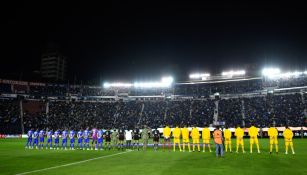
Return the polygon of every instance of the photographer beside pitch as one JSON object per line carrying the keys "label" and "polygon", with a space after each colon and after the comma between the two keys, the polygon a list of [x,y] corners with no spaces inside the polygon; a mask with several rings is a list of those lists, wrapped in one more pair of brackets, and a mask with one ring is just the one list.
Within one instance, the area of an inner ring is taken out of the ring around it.
{"label": "photographer beside pitch", "polygon": [[223,131],[219,130],[219,126],[216,126],[215,131],[214,129],[213,136],[214,140],[216,149],[216,157],[219,157],[219,154],[222,158],[224,156],[223,143],[223,137],[222,132]]}

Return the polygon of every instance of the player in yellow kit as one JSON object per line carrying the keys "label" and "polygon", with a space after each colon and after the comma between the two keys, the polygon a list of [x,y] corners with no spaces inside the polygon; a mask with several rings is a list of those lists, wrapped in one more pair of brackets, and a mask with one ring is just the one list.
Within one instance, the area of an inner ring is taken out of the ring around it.
{"label": "player in yellow kit", "polygon": [[275,148],[277,155],[278,153],[278,131],[274,126],[273,128],[272,124],[268,130],[268,135],[270,139],[270,154],[272,154],[273,146],[273,144],[275,144]]}
{"label": "player in yellow kit", "polygon": [[239,126],[235,129],[236,143],[236,153],[238,153],[239,146],[241,145],[242,149],[242,152],[245,153],[244,148],[244,142],[243,138],[244,134],[244,130]]}
{"label": "player in yellow kit", "polygon": [[195,145],[197,145],[198,151],[199,153],[200,151],[200,141],[199,143],[200,136],[198,128],[197,128],[194,126],[192,130],[191,135],[193,142],[193,153],[195,150]]}
{"label": "player in yellow kit", "polygon": [[170,145],[170,140],[171,130],[169,126],[167,124],[163,130],[164,143],[163,144],[163,151],[164,151],[166,143],[168,143],[168,150],[170,151],[171,146]]}
{"label": "player in yellow kit", "polygon": [[248,130],[248,133],[250,137],[250,153],[254,152],[253,151],[253,144],[256,144],[258,152],[259,154],[260,152],[260,151],[258,139],[258,128],[256,128],[252,123],[251,126]]}
{"label": "player in yellow kit", "polygon": [[180,152],[182,151],[181,148],[180,142],[181,130],[178,126],[177,124],[175,129],[174,127],[173,134],[174,139],[173,142],[173,151],[175,152],[176,145],[177,143],[180,151]]}
{"label": "player in yellow kit", "polygon": [[230,129],[229,131],[228,126],[226,126],[226,129],[224,131],[225,145],[225,152],[227,152],[228,150],[228,146],[229,148],[229,150],[232,154],[231,138],[232,135]]}
{"label": "player in yellow kit", "polygon": [[189,131],[186,125],[185,124],[184,128],[182,128],[181,132],[182,130],[182,138],[183,142],[182,140],[183,144],[183,152],[185,152],[185,144],[189,145],[188,146],[189,152],[191,152],[190,147],[189,132]]}
{"label": "player in yellow kit", "polygon": [[293,133],[291,129],[287,126],[286,127],[286,128],[283,133],[283,134],[285,141],[286,150],[285,154],[288,154],[288,149],[289,145],[290,145],[292,152],[292,154],[295,154],[293,146],[292,137],[293,139]]}
{"label": "player in yellow kit", "polygon": [[205,152],[205,149],[206,145],[207,145],[210,152],[211,152],[210,144],[210,140],[211,136],[210,130],[207,125],[206,127],[205,125],[205,128],[203,128],[202,133],[203,147],[203,152]]}

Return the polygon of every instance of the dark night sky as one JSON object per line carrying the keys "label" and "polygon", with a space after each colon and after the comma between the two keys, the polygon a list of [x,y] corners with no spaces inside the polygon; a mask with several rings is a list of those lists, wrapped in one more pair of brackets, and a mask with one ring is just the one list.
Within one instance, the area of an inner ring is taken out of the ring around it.
{"label": "dark night sky", "polygon": [[262,66],[266,64],[278,65],[293,69],[297,68],[305,69],[307,64],[307,31],[306,6],[302,3],[276,1],[254,2],[247,1],[239,3],[216,1],[212,3],[205,1],[194,3],[190,1],[172,1],[160,3],[156,1],[146,1],[146,3],[136,3],[115,1],[101,4],[80,3],[57,3],[53,2],[37,4],[29,1],[23,3],[2,5],[6,10],[3,15],[1,36],[2,48],[1,68],[0,73],[2,78],[13,77],[20,78],[21,72],[23,73],[22,79],[27,79],[26,75],[35,70],[39,69],[41,52],[50,43],[56,43],[64,54],[69,57],[69,78],[86,81],[97,79],[100,77],[105,80],[129,80],[155,78],[165,75],[173,75],[178,79],[183,79],[191,72],[200,70],[218,73],[225,69],[240,68],[247,64],[256,64]]}

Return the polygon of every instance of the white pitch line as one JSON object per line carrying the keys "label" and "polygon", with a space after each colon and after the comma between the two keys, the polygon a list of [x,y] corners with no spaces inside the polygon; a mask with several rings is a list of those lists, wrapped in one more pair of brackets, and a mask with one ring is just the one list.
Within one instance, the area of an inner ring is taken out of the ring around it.
{"label": "white pitch line", "polygon": [[130,151],[125,151],[127,152],[122,152],[114,154],[102,156],[98,157],[85,160],[71,163],[66,164],[62,165],[55,166],[47,168],[35,170],[21,173],[15,174],[18,175],[23,175],[33,173],[44,171],[48,170],[53,169],[64,167],[65,167],[69,166],[83,163],[95,160],[104,158],[111,157],[127,153],[132,152]]}

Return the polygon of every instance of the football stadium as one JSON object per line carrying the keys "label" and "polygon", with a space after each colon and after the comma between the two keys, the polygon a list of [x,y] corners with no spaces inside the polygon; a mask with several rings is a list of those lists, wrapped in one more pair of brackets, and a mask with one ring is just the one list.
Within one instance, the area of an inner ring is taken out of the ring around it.
{"label": "football stadium", "polygon": [[148,1],[136,2],[119,0],[102,2],[95,4],[80,1],[66,2],[41,2],[27,1],[3,3],[4,10],[1,40],[3,44],[0,65],[0,175],[99,175],[199,175],[204,174],[229,175],[307,175],[307,33],[306,6],[302,3],[271,1],[218,2],[208,1]]}
{"label": "football stadium", "polygon": [[[260,77],[249,77],[245,71],[233,71],[210,77],[207,73],[204,81],[202,73],[190,75],[191,79],[185,82],[174,82],[172,77],[165,77],[156,82],[123,83],[119,82],[111,83],[106,82],[98,87],[84,85],[52,84],[1,79],[1,142],[0,149],[2,174],[101,174],[133,174],[137,173],[156,174],[200,174],[204,172],[215,174],[221,174],[226,171],[232,174],[282,174],[289,173],[306,174],[305,162],[306,158],[307,132],[306,124],[307,80],[307,72],[284,72],[276,68],[265,68]],[[217,147],[220,138],[222,148]]]}

